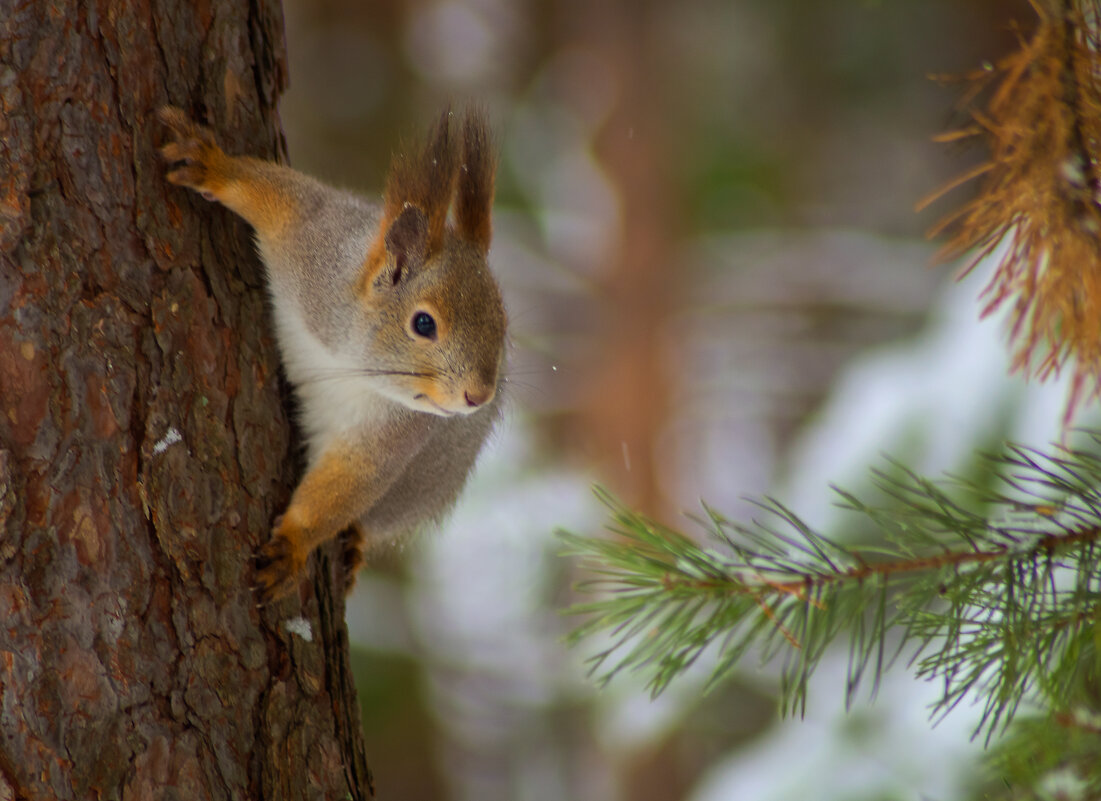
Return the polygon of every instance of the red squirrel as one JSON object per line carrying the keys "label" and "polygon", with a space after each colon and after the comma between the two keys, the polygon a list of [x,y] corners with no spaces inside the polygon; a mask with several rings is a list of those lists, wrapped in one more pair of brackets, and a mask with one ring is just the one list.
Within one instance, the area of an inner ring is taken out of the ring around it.
{"label": "red squirrel", "polygon": [[443,515],[455,501],[500,411],[506,320],[500,290],[488,267],[495,168],[487,125],[481,114],[467,113],[456,127],[450,110],[443,113],[422,146],[399,151],[392,160],[381,205],[328,186],[304,174],[269,161],[223,153],[212,132],[175,107],[163,107],[157,115],[169,133],[160,155],[173,166],[166,179],[221,203],[251,224],[266,272],[277,337],[285,370],[299,401],[301,426],[307,443],[308,466],[286,510],[274,521],[272,536],[257,552],[257,591],[265,603],[286,595],[296,584],[314,547],[351,528],[344,558],[353,572],[361,565],[366,544],[397,537]]}

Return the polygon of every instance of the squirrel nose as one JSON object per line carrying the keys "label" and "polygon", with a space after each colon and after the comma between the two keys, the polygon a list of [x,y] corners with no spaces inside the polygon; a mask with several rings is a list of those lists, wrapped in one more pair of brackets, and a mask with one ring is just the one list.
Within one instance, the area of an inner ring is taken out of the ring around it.
{"label": "squirrel nose", "polygon": [[493,393],[492,389],[481,389],[483,390],[464,391],[464,398],[468,407],[476,408],[488,402],[492,397]]}

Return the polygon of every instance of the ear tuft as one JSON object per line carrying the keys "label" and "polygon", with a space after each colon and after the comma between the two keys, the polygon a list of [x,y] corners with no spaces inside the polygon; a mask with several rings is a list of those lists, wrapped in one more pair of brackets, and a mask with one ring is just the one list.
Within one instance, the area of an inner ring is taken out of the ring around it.
{"label": "ear tuft", "polygon": [[[465,113],[458,139],[452,133],[450,109],[445,109],[431,129],[423,145],[404,144],[393,156],[386,184],[382,221],[366,255],[361,280],[364,288],[387,270],[394,283],[400,280],[406,265],[427,260],[440,250],[448,233],[448,213],[454,199],[457,235],[484,252],[488,250],[491,237],[491,208],[494,194],[495,164],[489,130],[483,113],[476,111]],[[401,221],[411,207],[418,216]]]}
{"label": "ear tuft", "polygon": [[491,216],[494,191],[496,166],[489,128],[484,115],[480,110],[471,110],[464,117],[462,132],[462,162],[458,180],[456,204],[456,221],[459,235],[483,251],[488,251],[492,234]]}

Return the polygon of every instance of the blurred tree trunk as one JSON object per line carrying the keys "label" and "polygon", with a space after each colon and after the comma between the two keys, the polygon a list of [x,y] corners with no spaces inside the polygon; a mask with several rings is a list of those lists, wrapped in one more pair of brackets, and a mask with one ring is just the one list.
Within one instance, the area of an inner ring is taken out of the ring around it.
{"label": "blurred tree trunk", "polygon": [[657,442],[669,419],[670,383],[663,344],[667,324],[681,302],[682,288],[688,283],[684,265],[675,264],[679,232],[677,186],[671,175],[671,132],[662,101],[661,42],[665,32],[658,27],[653,4],[619,0],[596,4],[565,0],[566,16],[573,24],[570,34],[584,40],[606,67],[618,94],[597,144],[598,155],[620,198],[621,224],[616,256],[601,278],[601,330],[596,334],[588,384],[590,390],[583,404],[580,441],[589,443],[602,476],[623,500],[659,519],[671,516],[661,488]]}
{"label": "blurred tree trunk", "polygon": [[[112,0],[0,1],[0,622],[0,799],[249,799],[364,798],[371,794],[356,700],[347,667],[342,580],[322,554],[314,584],[271,610],[258,611],[250,591],[252,550],[268,536],[271,517],[286,501],[294,478],[290,431],[281,398],[276,355],[267,324],[261,272],[244,226],[225,212],[165,183],[155,150],[155,109],[168,101],[206,116],[229,150],[271,156],[281,148],[273,107],[286,82],[281,9],[276,0],[229,0],[153,5]],[[292,633],[282,621],[301,615]]]}
{"label": "blurred tree trunk", "polygon": [[[595,336],[594,374],[582,418],[585,429],[582,440],[596,444],[602,474],[620,496],[655,518],[671,519],[676,511],[663,493],[658,442],[670,419],[672,392],[664,342],[669,322],[683,303],[683,287],[690,285],[692,265],[677,264],[680,233],[678,186],[672,175],[674,134],[663,95],[662,45],[666,30],[661,24],[660,4],[622,0],[587,5],[570,0],[592,47],[609,69],[619,93],[597,143],[597,155],[619,194],[621,218],[617,256],[602,277],[600,302],[604,329]],[[629,754],[619,764],[623,798],[644,801],[685,797],[692,781],[679,766],[675,754],[656,746]]]}

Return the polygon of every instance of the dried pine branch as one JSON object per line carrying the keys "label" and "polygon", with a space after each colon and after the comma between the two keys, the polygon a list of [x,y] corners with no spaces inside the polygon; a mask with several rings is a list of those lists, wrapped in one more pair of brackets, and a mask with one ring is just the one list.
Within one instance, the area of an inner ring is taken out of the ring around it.
{"label": "dried pine branch", "polygon": [[975,96],[981,87],[994,87],[986,109],[973,111],[973,125],[941,137],[945,142],[981,136],[989,145],[990,159],[935,194],[930,201],[963,182],[982,176],[979,195],[934,227],[930,235],[951,234],[941,253],[944,258],[968,257],[968,271],[980,260],[995,254],[999,268],[985,291],[985,313],[1012,303],[1012,338],[1016,346],[1013,366],[1046,379],[1072,361],[1075,380],[1067,409],[1068,421],[1078,404],[1101,393],[1101,71],[1101,44],[1097,25],[1101,15],[1099,0],[1032,0],[1040,22],[1031,37],[999,64],[969,76]]}

